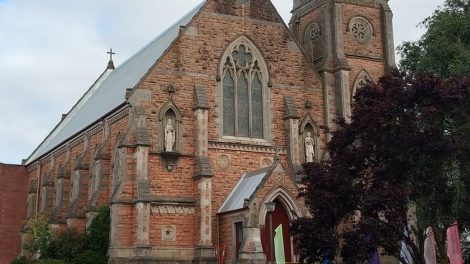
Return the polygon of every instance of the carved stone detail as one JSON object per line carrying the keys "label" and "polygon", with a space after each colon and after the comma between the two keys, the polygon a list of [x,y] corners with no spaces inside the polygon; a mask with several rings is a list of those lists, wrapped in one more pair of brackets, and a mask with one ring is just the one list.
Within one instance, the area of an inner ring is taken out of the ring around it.
{"label": "carved stone detail", "polygon": [[369,42],[373,34],[373,31],[372,26],[369,21],[362,17],[355,17],[350,20],[348,29],[357,41],[362,44]]}
{"label": "carved stone detail", "polygon": [[163,241],[176,241],[176,226],[174,225],[166,225],[162,227],[162,231],[161,236]]}
{"label": "carved stone detail", "polygon": [[317,45],[320,39],[321,35],[321,31],[320,27],[318,23],[313,23],[310,28],[309,33],[309,39],[313,47]]}
{"label": "carved stone detail", "polygon": [[155,214],[183,214],[185,215],[190,214],[194,214],[195,210],[193,206],[189,206],[171,205],[152,205],[151,208],[151,212]]}
{"label": "carved stone detail", "polygon": [[273,159],[269,157],[264,157],[260,159],[260,167],[263,168],[270,167],[272,164],[273,163]]}
{"label": "carved stone detail", "polygon": [[222,154],[218,156],[217,160],[217,164],[219,169],[225,170],[229,168],[231,164],[231,161],[229,156],[224,154]]}
{"label": "carved stone detail", "polygon": [[[212,149],[218,149],[233,150],[237,151],[256,152],[270,153],[272,154],[276,153],[276,149],[274,146],[266,145],[262,145],[248,144],[232,142],[210,141],[209,142],[209,148]],[[285,154],[286,152],[286,148],[284,147],[278,147],[279,153],[281,154]]]}

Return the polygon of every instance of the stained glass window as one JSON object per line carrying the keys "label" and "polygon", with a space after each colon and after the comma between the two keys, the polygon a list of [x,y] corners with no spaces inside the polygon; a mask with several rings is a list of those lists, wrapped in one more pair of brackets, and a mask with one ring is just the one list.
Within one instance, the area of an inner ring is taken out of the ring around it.
{"label": "stained glass window", "polygon": [[225,60],[224,68],[223,89],[223,136],[229,136],[255,138],[263,138],[263,119],[264,115],[263,108],[263,88],[261,78],[262,74],[258,62],[249,48],[244,45],[238,45]]}
{"label": "stained glass window", "polygon": [[234,85],[233,80],[230,75],[231,74],[226,74],[224,79],[223,86],[223,117],[224,123],[223,125],[224,135],[235,136],[235,118],[234,95]]}
{"label": "stained glass window", "polygon": [[263,138],[263,111],[262,92],[262,88],[261,83],[258,76],[256,75],[252,83],[251,90],[251,95],[252,117],[252,136],[255,138]]}
{"label": "stained glass window", "polygon": [[237,97],[238,103],[237,101],[238,129],[238,136],[245,137],[249,136],[248,129],[249,131],[249,107],[248,88],[248,84],[244,74],[241,74],[238,81],[237,93]]}

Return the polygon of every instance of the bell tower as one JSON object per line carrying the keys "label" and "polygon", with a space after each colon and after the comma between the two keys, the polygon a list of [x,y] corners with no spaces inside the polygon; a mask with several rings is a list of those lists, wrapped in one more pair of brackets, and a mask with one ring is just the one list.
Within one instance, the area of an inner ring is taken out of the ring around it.
{"label": "bell tower", "polygon": [[348,121],[351,114],[351,103],[353,99],[354,92],[364,84],[366,80],[376,81],[387,72],[396,67],[394,52],[392,13],[387,0],[294,0],[291,20],[289,26],[295,38],[319,73],[322,76],[326,109],[325,118],[328,127],[333,128],[333,120],[337,117],[343,117]]}

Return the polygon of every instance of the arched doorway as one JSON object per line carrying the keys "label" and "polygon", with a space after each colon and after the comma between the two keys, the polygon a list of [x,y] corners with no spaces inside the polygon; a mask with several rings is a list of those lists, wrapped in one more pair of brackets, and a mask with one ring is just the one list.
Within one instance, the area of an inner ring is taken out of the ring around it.
{"label": "arched doorway", "polygon": [[[275,209],[272,215],[272,234],[274,238],[275,233],[275,229],[281,224],[283,229],[284,251],[285,257],[286,262],[292,262],[292,247],[290,233],[290,223],[288,214],[284,206],[279,200],[278,198],[273,201],[275,204]],[[271,261],[270,243],[269,220],[269,213],[265,216],[264,226],[261,235],[263,250],[266,254],[266,261],[269,262]]]}

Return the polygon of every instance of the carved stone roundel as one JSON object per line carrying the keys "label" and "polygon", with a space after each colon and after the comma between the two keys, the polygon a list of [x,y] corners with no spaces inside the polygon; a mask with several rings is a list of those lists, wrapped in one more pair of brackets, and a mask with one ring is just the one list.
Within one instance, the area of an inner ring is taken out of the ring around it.
{"label": "carved stone roundel", "polygon": [[368,42],[371,39],[372,35],[372,27],[370,23],[365,19],[361,17],[356,17],[351,20],[350,25],[350,31],[354,37],[358,42],[363,44]]}
{"label": "carved stone roundel", "polygon": [[261,169],[262,168],[264,168],[268,167],[272,165],[272,159],[270,158],[265,157],[267,158],[262,158],[260,162]]}
{"label": "carved stone roundel", "polygon": [[218,157],[217,164],[220,169],[225,170],[229,168],[231,162],[229,156],[223,154]]}
{"label": "carved stone roundel", "polygon": [[176,237],[176,228],[173,226],[164,226],[162,229],[162,240],[167,241],[174,241]]}

